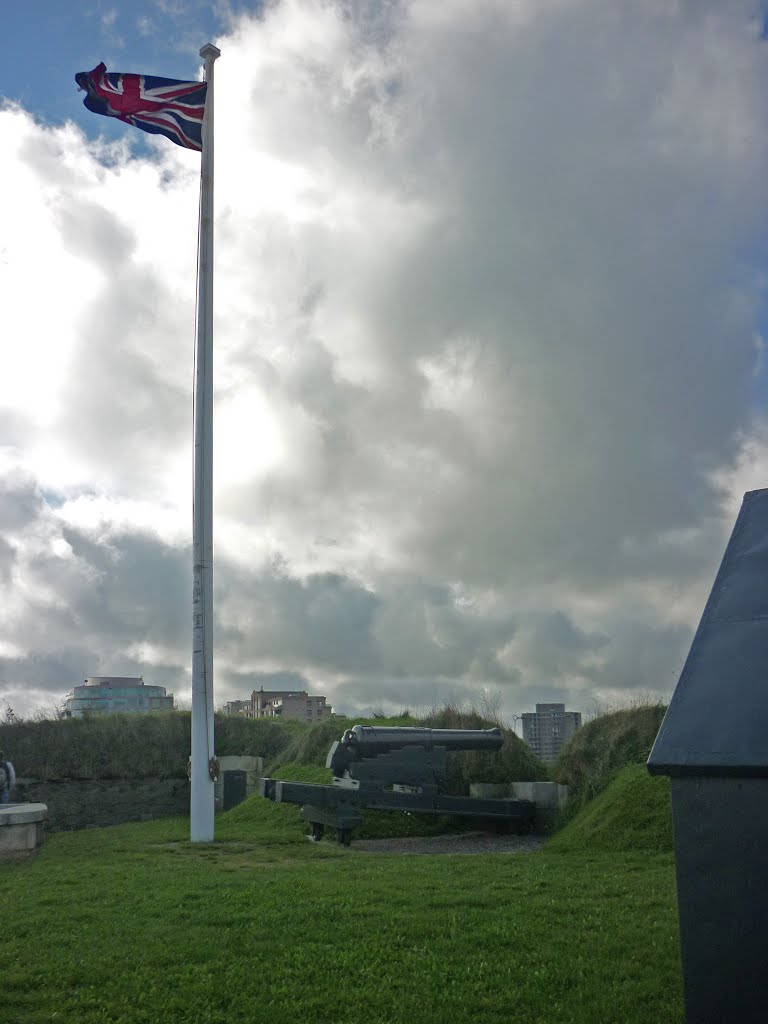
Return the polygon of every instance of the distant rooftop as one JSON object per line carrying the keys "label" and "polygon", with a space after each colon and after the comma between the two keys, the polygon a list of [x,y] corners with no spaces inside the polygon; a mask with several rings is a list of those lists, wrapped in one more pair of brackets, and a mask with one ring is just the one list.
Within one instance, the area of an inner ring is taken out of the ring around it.
{"label": "distant rooftop", "polygon": [[137,687],[145,685],[142,677],[91,676],[85,679],[84,685],[89,686],[112,687],[116,688]]}

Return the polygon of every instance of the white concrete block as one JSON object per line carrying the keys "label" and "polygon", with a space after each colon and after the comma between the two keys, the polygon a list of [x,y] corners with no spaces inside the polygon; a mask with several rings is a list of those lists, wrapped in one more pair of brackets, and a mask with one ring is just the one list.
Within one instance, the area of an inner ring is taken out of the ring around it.
{"label": "white concrete block", "polygon": [[0,861],[22,859],[33,855],[42,843],[44,835],[44,826],[48,811],[46,804],[32,803],[0,805]]}

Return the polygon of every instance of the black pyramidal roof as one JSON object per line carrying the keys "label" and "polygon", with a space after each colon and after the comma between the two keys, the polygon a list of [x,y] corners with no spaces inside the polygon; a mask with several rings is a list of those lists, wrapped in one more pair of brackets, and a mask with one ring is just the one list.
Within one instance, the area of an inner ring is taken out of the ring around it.
{"label": "black pyramidal roof", "polygon": [[648,761],[651,774],[768,776],[768,489],[747,492],[679,680]]}

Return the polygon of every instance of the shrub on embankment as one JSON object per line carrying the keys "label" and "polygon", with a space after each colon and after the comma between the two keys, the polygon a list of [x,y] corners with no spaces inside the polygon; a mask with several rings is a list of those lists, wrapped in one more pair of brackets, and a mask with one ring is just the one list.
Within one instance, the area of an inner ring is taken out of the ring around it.
{"label": "shrub on embankment", "polygon": [[618,771],[630,764],[645,764],[667,708],[662,703],[647,703],[600,715],[582,727],[564,748],[553,770],[553,776],[556,781],[569,787],[568,803],[561,818],[561,825],[568,821],[607,787]]}
{"label": "shrub on embankment", "polygon": [[669,781],[666,777],[656,777],[649,774],[644,764],[636,763],[625,766],[615,775],[607,788],[583,807],[546,845],[547,853],[596,852],[616,853],[636,851],[673,852],[672,818]]}

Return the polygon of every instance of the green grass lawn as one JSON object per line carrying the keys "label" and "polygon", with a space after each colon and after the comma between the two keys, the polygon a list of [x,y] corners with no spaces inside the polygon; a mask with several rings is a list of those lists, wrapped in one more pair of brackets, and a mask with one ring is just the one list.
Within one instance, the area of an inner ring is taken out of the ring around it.
{"label": "green grass lawn", "polygon": [[189,845],[186,818],[55,835],[47,840],[36,861],[0,866],[0,1019],[6,1024],[123,1024],[460,1024],[519,1022],[526,1024],[679,1024],[683,1021],[673,858],[659,853],[424,856],[380,855],[305,841],[297,810],[260,802],[257,813],[238,808],[217,819],[217,845]]}

